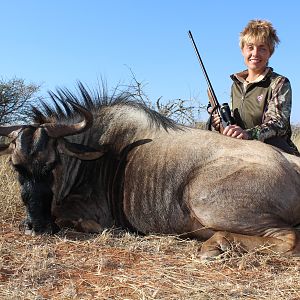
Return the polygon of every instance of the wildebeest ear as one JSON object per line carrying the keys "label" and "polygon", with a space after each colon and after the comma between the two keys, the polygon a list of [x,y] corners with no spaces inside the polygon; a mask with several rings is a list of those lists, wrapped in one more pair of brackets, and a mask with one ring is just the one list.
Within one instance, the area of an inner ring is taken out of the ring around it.
{"label": "wildebeest ear", "polygon": [[15,139],[18,135],[23,127],[22,125],[17,125],[19,126],[0,126],[0,134],[2,144],[1,142],[0,146],[0,156],[2,155],[11,154],[13,150],[12,149],[10,146],[12,139]]}
{"label": "wildebeest ear", "polygon": [[80,144],[72,143],[63,138],[62,139],[58,139],[58,144],[57,148],[60,153],[63,153],[70,156],[75,157],[82,160],[94,160],[100,158],[105,152],[105,150],[98,150],[91,148],[91,147]]}

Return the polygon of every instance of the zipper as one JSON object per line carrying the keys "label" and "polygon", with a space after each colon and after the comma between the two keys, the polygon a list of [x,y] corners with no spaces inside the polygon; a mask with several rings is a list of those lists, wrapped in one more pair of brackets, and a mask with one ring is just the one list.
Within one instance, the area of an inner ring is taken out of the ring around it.
{"label": "zipper", "polygon": [[239,109],[242,120],[244,120],[243,109],[245,97],[248,85],[245,89],[243,85],[242,90],[242,95],[240,109]]}

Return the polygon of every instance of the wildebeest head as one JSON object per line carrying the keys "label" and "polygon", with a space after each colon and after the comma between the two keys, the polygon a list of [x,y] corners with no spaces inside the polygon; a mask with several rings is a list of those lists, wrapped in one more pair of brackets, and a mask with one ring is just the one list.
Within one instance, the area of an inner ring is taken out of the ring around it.
{"label": "wildebeest head", "polygon": [[51,215],[51,209],[53,194],[54,171],[59,166],[61,153],[75,157],[84,160],[92,160],[101,157],[103,153],[102,151],[97,151],[86,146],[69,142],[65,137],[81,133],[91,127],[93,120],[92,114],[87,110],[75,103],[71,103],[71,106],[85,118],[82,121],[75,124],[67,125],[48,122],[30,125],[4,126],[0,127],[0,136],[4,136],[9,137],[12,141],[7,144],[0,145],[0,154],[11,154],[10,160],[14,168],[18,172],[21,189],[21,196],[27,211],[27,218],[24,224],[26,233],[56,233],[58,229]]}

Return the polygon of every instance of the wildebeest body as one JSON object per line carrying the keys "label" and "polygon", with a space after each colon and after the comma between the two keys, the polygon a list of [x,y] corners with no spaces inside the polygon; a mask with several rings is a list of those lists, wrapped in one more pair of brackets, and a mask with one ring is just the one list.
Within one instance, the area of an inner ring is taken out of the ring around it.
{"label": "wildebeest body", "polygon": [[[130,222],[136,227],[145,232],[173,232],[182,233],[183,229],[192,231],[190,219],[192,214],[205,227],[248,234],[263,234],[265,230],[269,230],[267,223],[273,227],[292,226],[300,223],[300,182],[299,173],[286,158],[286,155],[270,147],[258,142],[247,142],[224,138],[213,133],[189,129],[183,132],[168,135],[136,149],[134,153],[129,155],[125,176],[124,195],[124,210]],[[196,233],[201,237],[201,231]],[[153,153],[158,153],[153,157]]]}
{"label": "wildebeest body", "polygon": [[[81,231],[98,232],[113,225],[145,233],[161,233],[180,234],[209,240],[204,243],[202,250],[203,257],[216,255],[226,248],[228,243],[233,241],[241,243],[247,250],[265,243],[274,245],[274,250],[282,252],[298,252],[295,226],[300,224],[300,158],[286,154],[275,148],[257,141],[247,141],[230,138],[208,131],[180,126],[137,103],[132,102],[127,99],[110,103],[93,103],[86,91],[82,88],[82,92],[86,107],[93,112],[93,127],[74,135],[75,125],[66,141],[50,126],[42,124],[33,128],[31,136],[33,143],[23,142],[25,136],[29,134],[27,128],[13,131],[15,139],[11,146],[12,161],[20,175],[27,183],[22,188],[24,192],[23,199],[29,214],[28,223],[33,230],[39,232],[52,232],[55,223],[70,224]],[[37,120],[50,118],[57,123],[71,122],[69,117],[64,113],[48,108],[48,115],[41,118],[41,112],[35,112]],[[42,204],[32,193],[40,187],[41,182],[47,187],[43,193],[53,198],[51,212],[47,203]],[[61,93],[60,101],[74,101],[74,97],[68,93]],[[44,170],[48,180],[39,180],[39,185],[33,184],[40,175],[40,170]],[[51,225],[49,229],[40,216],[48,216],[45,220]],[[37,144],[41,148],[36,151],[31,151]],[[79,145],[89,146],[81,151]],[[30,184],[35,187],[27,189]]]}

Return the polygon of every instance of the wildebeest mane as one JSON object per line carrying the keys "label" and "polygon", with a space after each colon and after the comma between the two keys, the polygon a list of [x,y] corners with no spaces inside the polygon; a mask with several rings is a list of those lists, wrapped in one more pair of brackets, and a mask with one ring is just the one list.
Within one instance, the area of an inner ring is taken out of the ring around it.
{"label": "wildebeest mane", "polygon": [[151,125],[164,128],[166,130],[171,129],[175,130],[181,127],[174,121],[166,117],[154,110],[148,107],[145,102],[140,100],[133,94],[127,91],[117,93],[117,87],[112,95],[108,95],[107,89],[103,87],[93,91],[87,88],[80,82],[78,84],[78,89],[79,93],[74,93],[66,88],[58,88],[55,92],[49,91],[50,103],[45,101],[41,102],[41,108],[32,108],[32,117],[35,122],[40,124],[44,123],[65,121],[63,122],[71,122],[74,118],[78,117],[78,112],[72,107],[72,102],[74,102],[93,112],[97,112],[103,107],[107,106],[122,105],[134,108],[143,112],[148,116]]}

